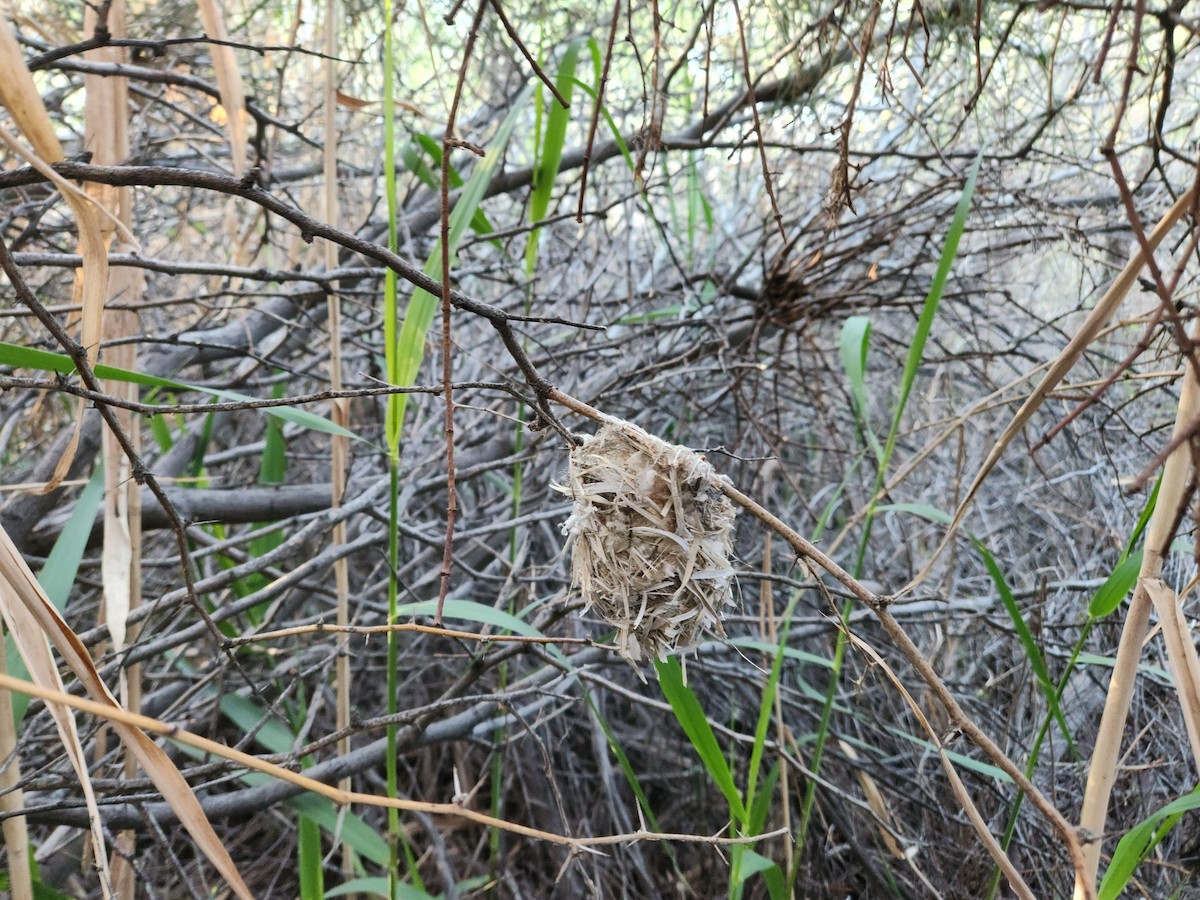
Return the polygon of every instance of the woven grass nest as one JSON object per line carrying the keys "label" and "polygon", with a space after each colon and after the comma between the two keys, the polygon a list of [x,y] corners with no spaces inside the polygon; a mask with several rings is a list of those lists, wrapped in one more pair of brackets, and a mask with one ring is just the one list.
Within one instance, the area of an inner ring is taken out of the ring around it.
{"label": "woven grass nest", "polygon": [[572,557],[572,580],[589,607],[617,629],[616,648],[632,664],[646,657],[664,659],[670,651],[697,645],[708,631],[724,637],[722,621],[726,607],[732,604],[732,537],[736,508],[717,486],[721,477],[702,456],[686,448],[668,443],[627,422],[610,422],[571,451],[567,484],[558,488],[574,500],[573,512],[562,526]]}

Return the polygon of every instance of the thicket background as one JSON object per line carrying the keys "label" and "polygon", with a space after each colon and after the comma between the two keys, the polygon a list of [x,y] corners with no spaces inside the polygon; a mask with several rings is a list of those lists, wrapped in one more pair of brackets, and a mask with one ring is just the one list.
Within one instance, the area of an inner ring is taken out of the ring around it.
{"label": "thicket background", "polygon": [[[78,375],[53,376],[9,354],[0,409],[1,522],[115,688],[118,669],[140,663],[143,712],[368,793],[386,793],[388,669],[394,681],[398,792],[577,838],[648,830],[712,837],[731,823],[715,762],[676,721],[683,702],[603,647],[612,630],[582,608],[564,552],[566,440],[535,413],[547,387],[518,366],[493,321],[459,305],[444,335],[437,300],[400,277],[392,302],[380,259],[326,240],[314,222],[382,246],[441,280],[442,154],[453,114],[449,207],[465,210],[451,281],[470,300],[490,304],[542,379],[569,395],[706,455],[720,472],[882,595],[922,578],[890,608],[970,717],[1075,822],[1125,609],[1089,617],[1094,597],[1132,551],[1176,413],[1196,294],[1190,215],[1167,235],[1150,270],[985,480],[956,538],[935,558],[946,524],[1005,425],[1152,226],[1196,179],[1198,22],[1188,4],[763,2],[560,3],[225,3],[221,45],[193,4],[129,0],[99,7],[111,34],[99,37],[83,3],[14,3],[10,18],[75,180],[132,184],[128,236],[114,238],[111,270],[144,273],[144,290],[108,299],[127,324],[106,331],[99,362],[265,400],[347,390],[348,456],[334,455],[329,432],[193,390],[142,387],[144,402],[232,405],[130,417],[145,463],[186,528],[186,565],[211,624],[187,600],[178,536],[144,487],[134,581],[142,599],[129,646],[112,654],[101,604],[100,415],[89,410],[67,482],[42,494],[76,424]],[[592,854],[442,816],[402,815],[397,870],[407,896],[763,896],[779,889],[810,897],[1008,896],[916,716],[885,670],[858,647],[838,647],[845,590],[828,578],[818,586],[791,549],[744,514],[737,529],[737,599],[725,630],[688,657],[685,674],[738,787],[762,795],[757,852],[779,870],[748,875],[740,850],[703,841],[626,841]],[[255,896],[299,896],[304,872],[377,890],[388,866],[386,815],[360,806],[354,829],[226,763],[171,749]],[[887,661],[946,745],[983,818],[1037,897],[1068,896],[1075,876],[1060,836],[952,721],[866,607],[849,605],[848,628]],[[145,896],[208,896],[221,882],[143,776],[124,774],[116,743],[80,716],[106,828]],[[1110,812],[1101,872],[1121,834],[1195,785],[1196,769],[1160,640],[1145,647]],[[35,701],[19,726],[20,785],[41,881],[72,897],[102,895],[80,827],[87,817],[48,711]],[[0,185],[0,235],[31,292],[77,337],[77,227],[62,194],[7,145]],[[393,569],[399,620],[428,624],[442,586],[448,478],[442,363],[450,348],[457,506],[445,626],[598,642],[503,644],[413,632],[348,639],[313,631],[234,645],[226,639],[336,620],[340,558],[351,624],[386,623]],[[127,78],[128,148],[88,170],[84,77]],[[1146,897],[1192,896],[1199,833],[1185,817],[1139,867],[1130,889]],[[394,466],[388,449],[389,303],[417,338],[394,351],[416,366]],[[906,403],[903,373],[963,192],[970,208]],[[0,315],[0,339],[15,347],[66,352],[15,293],[9,278]],[[1177,590],[1195,573],[1186,507],[1164,575]],[[240,137],[223,102],[231,60],[246,101]],[[348,659],[349,725],[338,734],[337,659]],[[1041,662],[1062,701],[1058,724],[1036,672]],[[596,425],[551,402],[565,428],[587,434]],[[327,155],[336,160],[336,210],[328,204]],[[328,395],[300,408],[334,418]],[[894,453],[882,447],[899,408]],[[571,99],[564,114],[544,80]]]}

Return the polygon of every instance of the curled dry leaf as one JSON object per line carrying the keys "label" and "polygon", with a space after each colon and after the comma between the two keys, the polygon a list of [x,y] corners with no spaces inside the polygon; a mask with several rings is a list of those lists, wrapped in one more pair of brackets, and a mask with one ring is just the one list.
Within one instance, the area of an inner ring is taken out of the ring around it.
{"label": "curled dry leaf", "polygon": [[[61,694],[64,689],[46,640],[56,649],[90,696],[105,709],[123,712],[98,673],[83,643],[53,606],[5,530],[0,527],[0,609],[34,680],[45,690]],[[141,730],[117,717],[111,723],[120,740],[133,754],[196,843],[239,898],[252,898],[228,851],[212,827],[192,789],[166,753]],[[54,702],[49,707],[64,736],[64,747],[70,752],[79,739],[71,740],[75,724],[65,708]],[[80,746],[74,762],[86,794],[90,793],[86,762]],[[100,841],[100,818],[93,799],[88,802],[96,834]],[[96,857],[99,864],[106,866],[102,845]]]}
{"label": "curled dry leaf", "polygon": [[617,628],[616,645],[623,658],[635,663],[644,656],[664,658],[669,651],[695,646],[708,630],[722,636],[724,611],[732,602],[732,537],[736,509],[716,484],[722,478],[702,456],[687,448],[667,443],[629,423],[613,421],[571,451],[567,484],[557,488],[574,499],[573,511],[562,527],[572,554],[572,580],[589,606]]}
{"label": "curled dry leaf", "polygon": [[[0,616],[31,677],[40,684],[56,690],[65,690],[59,670],[53,658],[46,633],[28,607],[26,600],[41,589],[4,531],[0,528]],[[73,711],[52,703],[48,709],[54,721],[65,754],[76,773],[89,815],[92,849],[99,872],[103,896],[107,899],[111,895],[107,856],[100,812],[89,772],[87,757],[79,735]],[[10,728],[13,721],[10,697],[6,723]],[[5,835],[10,853],[14,849],[6,829]]]}

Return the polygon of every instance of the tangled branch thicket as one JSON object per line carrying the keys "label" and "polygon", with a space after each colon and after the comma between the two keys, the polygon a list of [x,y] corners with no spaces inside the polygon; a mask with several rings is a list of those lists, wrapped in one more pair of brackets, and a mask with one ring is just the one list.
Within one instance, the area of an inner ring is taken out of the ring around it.
{"label": "tangled branch thicket", "polygon": [[[120,406],[73,376],[13,356],[0,376],[0,522],[35,570],[82,556],[65,615],[114,687],[120,670],[140,664],[141,710],[356,790],[384,793],[384,640],[352,635],[347,733],[337,734],[335,562],[348,559],[352,625],[375,627],[388,619],[389,529],[400,534],[396,572],[404,620],[432,616],[442,583],[448,486],[456,506],[446,624],[496,634],[514,628],[598,645],[475,642],[431,630],[398,635],[399,792],[574,837],[652,831],[715,836],[730,824],[728,805],[650,677],[648,685],[612,650],[613,602],[573,590],[561,527],[572,505],[553,489],[567,477],[569,447],[597,428],[555,402],[553,389],[703,455],[715,470],[883,596],[911,586],[888,607],[979,728],[1074,822],[1122,622],[1120,613],[1088,622],[1088,602],[1114,569],[1145,506],[1167,444],[1197,306],[1190,214],[1168,236],[1137,289],[983,484],[961,531],[938,556],[944,528],[1006,423],[1151,227],[1195,179],[1200,26],[1180,4],[484,3],[470,58],[463,58],[474,7],[345,3],[336,12],[336,136],[324,127],[319,50],[324,7],[227,3],[225,25],[246,94],[246,146],[232,145],[212,48],[191,5],[129,1],[101,5],[110,27],[86,28],[82,3],[13,4],[23,54],[80,184],[135,187],[131,238],[112,244],[111,271],[136,268],[146,279],[141,298],[108,303],[137,317],[134,333],[111,336],[99,356],[135,345],[138,371],[177,385],[144,387],[137,417],[145,471],[171,505],[143,496],[143,603],[129,617],[134,640],[114,655],[101,607],[101,515],[85,483],[96,469],[103,425],[95,406]],[[757,851],[795,876],[796,896],[987,896],[995,865],[893,681],[863,653],[847,649],[827,707],[846,589],[738,518],[730,564],[736,605],[685,664],[688,681],[742,783],[788,601],[795,600],[765,754],[779,766]],[[404,821],[402,856],[430,892],[495,896],[708,896],[729,892],[727,852],[704,842],[627,842],[601,855],[419,813]],[[1037,896],[1068,896],[1076,876],[1060,835],[954,722],[869,610],[853,606],[847,624],[907,686],[942,739],[988,828]],[[465,202],[477,167],[498,163],[451,264],[455,307],[449,334],[435,323],[409,400],[390,522],[384,333],[385,269],[398,271],[405,302],[437,249],[443,152],[453,168],[450,203]],[[171,749],[256,896],[295,896],[298,788]],[[43,310],[76,336],[78,235],[61,190],[8,147],[0,174],[0,239]],[[1147,643],[1112,803],[1104,855],[1116,836],[1196,783],[1191,751],[1163,650]],[[105,829],[136,831],[132,864],[148,896],[204,895],[213,873],[142,776],[123,774],[123,759],[92,721],[85,734]],[[79,896],[101,896],[92,870],[79,870],[87,813],[42,703],[21,724],[16,754],[42,880]],[[84,130],[84,77],[128,78],[127,159],[91,160]],[[896,391],[972,161],[983,155],[967,221],[906,407]],[[207,389],[266,399],[317,395],[303,409],[332,419],[346,402],[351,441],[344,499],[331,474],[329,434]],[[1179,896],[1194,877],[1196,827],[1185,819],[1137,871],[1145,897]],[[396,57],[396,254],[389,253],[381,63],[386,28],[394,28]],[[69,355],[23,302],[10,276],[0,340]],[[1056,682],[1063,675],[1062,722],[1054,722],[1006,600],[1017,609]],[[68,482],[42,494],[76,426],[72,392],[92,405]],[[539,73],[572,100],[557,171],[546,167],[555,99]],[[322,149],[335,136],[339,217],[323,215]],[[1177,590],[1196,572],[1188,547],[1168,557],[1166,579]],[[339,297],[340,388],[331,377],[329,297]],[[898,403],[904,408],[882,495],[872,496]],[[453,387],[453,479],[441,410]],[[1193,518],[1178,518],[1176,544],[1191,546]],[[655,656],[672,638],[629,637]],[[356,809],[371,829],[387,830],[380,810]],[[551,201],[539,222],[529,219],[537,190]],[[326,240],[338,247],[336,267],[325,262]]]}

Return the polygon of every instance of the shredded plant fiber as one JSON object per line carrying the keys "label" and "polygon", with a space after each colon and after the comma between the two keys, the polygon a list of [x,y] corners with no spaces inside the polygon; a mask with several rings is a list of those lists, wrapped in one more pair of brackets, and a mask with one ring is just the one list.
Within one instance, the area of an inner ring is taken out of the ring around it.
{"label": "shredded plant fiber", "polygon": [[732,604],[732,535],[736,509],[716,484],[721,477],[701,455],[681,446],[669,444],[627,422],[610,422],[571,451],[567,485],[558,489],[574,498],[573,512],[562,526],[572,557],[572,580],[589,607],[617,629],[616,648],[632,664],[646,656],[664,659],[669,651],[696,646],[707,630],[724,637],[722,622],[726,606]]}

